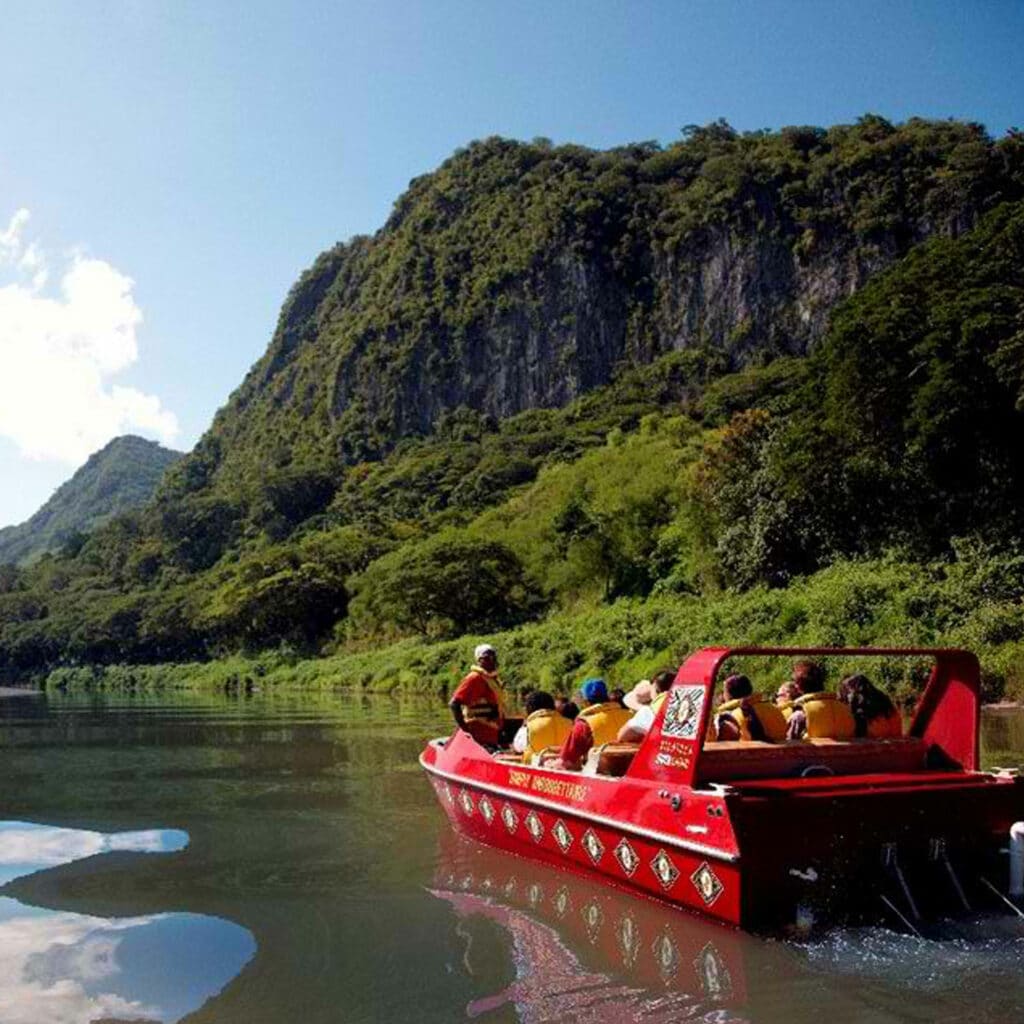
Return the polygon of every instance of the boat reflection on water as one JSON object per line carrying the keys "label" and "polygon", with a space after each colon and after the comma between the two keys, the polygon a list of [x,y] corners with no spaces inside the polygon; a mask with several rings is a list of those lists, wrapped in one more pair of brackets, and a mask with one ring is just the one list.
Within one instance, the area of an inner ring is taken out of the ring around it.
{"label": "boat reflection on water", "polygon": [[[198,1008],[237,974],[256,951],[249,931],[222,919],[197,914],[166,913],[110,918],[32,906],[3,894],[0,890],[0,1024],[87,1024],[94,1021],[178,1021]],[[30,874],[114,850],[164,854],[185,848],[188,835],[175,829],[110,834],[19,822],[0,823],[0,886]]]}
{"label": "boat reflection on water", "polygon": [[[737,931],[575,874],[547,868],[452,835],[442,838],[438,868],[431,894],[449,903],[463,927],[475,919],[489,920],[507,931],[511,939],[516,978],[505,990],[469,1003],[466,1013],[471,1019],[510,1004],[523,1023],[547,1020],[600,1022],[710,1020],[723,1024],[748,1020],[741,1012],[746,999],[743,945],[752,941]],[[473,974],[471,932],[461,931],[467,942],[465,970]]]}
{"label": "boat reflection on water", "polygon": [[[830,1024],[895,1024],[906,1021],[967,1020],[992,1024],[1021,1019],[1024,979],[1019,969],[1024,953],[1024,921],[1010,915],[933,923],[927,937],[899,933],[882,926],[834,929],[796,941],[766,940],[593,879],[506,854],[453,833],[444,833],[431,894],[452,906],[465,949],[463,970],[475,979],[495,976],[486,956],[493,955],[493,926],[510,941],[514,981],[496,992],[475,999],[466,1006],[467,1018],[505,1011],[526,1024],[548,1021],[606,1024],[702,1021],[718,1024],[819,1024],[825,1006]],[[908,1010],[907,991],[914,991],[913,1006]]]}

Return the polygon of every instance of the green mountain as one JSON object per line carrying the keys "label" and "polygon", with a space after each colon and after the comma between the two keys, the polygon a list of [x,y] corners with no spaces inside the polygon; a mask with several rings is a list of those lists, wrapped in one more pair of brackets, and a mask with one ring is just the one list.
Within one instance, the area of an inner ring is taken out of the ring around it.
{"label": "green mountain", "polygon": [[[414,180],[379,233],[345,242],[322,254],[292,288],[269,347],[168,486],[169,495],[217,492],[259,516],[265,473],[322,473],[335,481],[352,464],[384,455],[402,437],[429,434],[445,413],[463,406],[498,420],[529,409],[561,407],[611,380],[620,365],[644,365],[669,352],[700,349],[717,353],[731,369],[808,351],[825,333],[833,306],[931,234],[958,236],[996,203],[1022,194],[1019,140],[991,141],[979,125],[914,119],[899,127],[870,115],[854,125],[739,134],[723,123],[686,129],[682,140],[665,148],[646,142],[605,151],[494,138],[469,145],[432,173]],[[307,479],[296,515],[303,516],[332,490]]]}
{"label": "green mountain", "polygon": [[0,670],[19,672],[249,655],[331,655],[336,679],[443,680],[457,656],[452,637],[499,630],[508,653],[548,685],[567,685],[584,667],[626,677],[705,640],[970,644],[989,660],[992,692],[1024,688],[1024,390],[1024,137],[1014,132],[994,142],[979,125],[865,117],[855,125],[739,135],[722,123],[687,130],[676,145],[636,144],[605,152],[494,139],[473,144],[409,187],[381,232],[325,252],[290,292],[269,347],[194,450],[169,471],[151,504],[100,527],[76,549],[0,575]]}
{"label": "green mountain", "polygon": [[18,525],[0,529],[0,562],[15,563],[31,561],[44,553],[55,551],[94,529],[114,516],[139,508],[151,499],[168,467],[182,457],[182,453],[166,449],[155,442],[129,435],[116,438],[90,457],[28,521]]}

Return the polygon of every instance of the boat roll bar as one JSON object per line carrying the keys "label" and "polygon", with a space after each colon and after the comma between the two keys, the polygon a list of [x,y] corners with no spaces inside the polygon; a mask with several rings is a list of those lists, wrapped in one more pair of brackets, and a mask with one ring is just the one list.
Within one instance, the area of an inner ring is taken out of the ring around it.
{"label": "boat roll bar", "polygon": [[629,769],[628,775],[696,786],[699,762],[713,707],[715,683],[724,662],[733,657],[792,657],[796,658],[871,657],[931,658],[934,664],[925,689],[917,704],[908,733],[928,743],[930,764],[969,771],[979,769],[980,669],[977,658],[969,651],[950,648],[731,646],[703,648],[690,656],[679,669],[667,699],[659,711],[649,735]]}

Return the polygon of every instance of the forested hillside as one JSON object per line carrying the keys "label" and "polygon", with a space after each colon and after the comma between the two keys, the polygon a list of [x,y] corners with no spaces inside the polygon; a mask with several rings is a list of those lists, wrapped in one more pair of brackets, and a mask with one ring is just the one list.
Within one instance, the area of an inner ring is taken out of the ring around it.
{"label": "forested hillside", "polygon": [[139,508],[151,500],[167,468],[181,458],[183,453],[164,448],[156,442],[129,435],[116,438],[90,457],[51,497],[32,517],[22,524],[0,529],[0,563],[28,562],[44,553],[73,548],[82,542],[86,534],[113,517]]}
{"label": "forested hillside", "polygon": [[465,406],[497,420],[534,408],[560,407],[611,380],[619,364],[644,365],[668,352],[707,347],[733,368],[803,352],[825,332],[833,306],[932,233],[957,236],[997,203],[1020,197],[1024,186],[1020,138],[992,142],[978,125],[913,120],[897,128],[878,117],[864,117],[857,125],[738,134],[724,124],[688,128],[681,141],[665,148],[647,142],[607,151],[496,139],[471,144],[432,173],[413,181],[382,230],[372,238],[356,238],[321,255],[293,287],[270,345],[167,491],[176,498],[213,492],[260,526],[276,511],[261,486],[268,468],[299,492],[295,516],[327,501],[342,467],[385,454],[399,437],[429,433],[444,413]]}
{"label": "forested hillside", "polygon": [[798,639],[809,642],[967,643],[984,654],[991,693],[1024,690],[1024,138],[1015,133],[993,143],[979,126],[914,120],[898,127],[871,116],[852,126],[739,135],[723,124],[693,130],[665,149],[647,143],[605,152],[494,140],[474,144],[410,187],[381,233],[326,252],[292,289],[270,346],[192,454],[173,468],[152,504],[101,528],[78,548],[0,575],[0,668],[18,672],[248,655],[268,660],[327,654],[334,680],[445,679],[460,656],[452,638],[498,630],[522,681],[562,685],[587,668],[621,676],[676,657],[695,642]]}

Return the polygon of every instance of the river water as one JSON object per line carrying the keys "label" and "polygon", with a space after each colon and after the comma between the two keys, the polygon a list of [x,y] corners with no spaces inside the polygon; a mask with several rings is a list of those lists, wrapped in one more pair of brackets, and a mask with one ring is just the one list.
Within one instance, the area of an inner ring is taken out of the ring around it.
{"label": "river water", "polygon": [[[877,928],[837,930],[805,943],[748,936],[611,888],[455,839],[415,761],[425,738],[447,729],[446,709],[429,701],[348,695],[254,695],[247,697],[132,698],[0,696],[0,1024],[70,1024],[140,1020],[296,1024],[359,1022],[654,1022],[686,1020],[725,1022],[1009,1022],[1024,1020],[1024,922],[1003,918],[964,923],[923,940]],[[1024,763],[1024,713],[1001,711],[986,715],[984,737],[988,764]]]}

